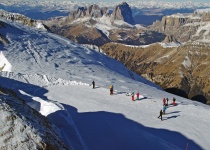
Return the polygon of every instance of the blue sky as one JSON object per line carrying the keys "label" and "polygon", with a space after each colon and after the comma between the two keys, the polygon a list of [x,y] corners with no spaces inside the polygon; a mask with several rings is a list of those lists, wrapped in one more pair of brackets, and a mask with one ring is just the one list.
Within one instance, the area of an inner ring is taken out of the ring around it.
{"label": "blue sky", "polygon": [[[106,2],[125,2],[123,1],[128,2],[131,0],[123,0],[125,1],[121,0],[75,0],[73,1],[86,2],[103,2],[101,1]],[[159,0],[157,1],[170,2],[189,2],[187,1],[196,2],[209,2],[210,4],[210,0]],[[145,1],[147,0],[142,0]]]}

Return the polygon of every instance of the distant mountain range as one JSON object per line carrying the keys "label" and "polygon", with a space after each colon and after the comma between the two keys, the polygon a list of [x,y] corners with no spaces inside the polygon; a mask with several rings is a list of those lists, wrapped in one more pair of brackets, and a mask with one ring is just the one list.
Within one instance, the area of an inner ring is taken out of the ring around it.
{"label": "distant mountain range", "polygon": [[[8,6],[13,7],[16,5],[16,7],[21,6],[19,7],[26,5],[24,6],[39,7],[41,6],[47,8],[65,9],[70,10],[68,9],[76,6],[83,5],[97,4],[101,6],[113,7],[113,5],[115,5],[119,3],[120,2],[111,2],[101,1],[103,0],[96,2],[83,2],[64,0],[44,0],[40,1],[32,0],[1,0],[1,4],[4,6]],[[131,7],[144,8],[163,8],[167,9],[182,8],[195,8],[206,7],[210,7],[210,2],[203,3],[201,2],[194,2],[190,1],[184,2],[165,2],[160,0],[154,1],[155,0],[141,1],[137,0],[133,0],[128,2]]]}
{"label": "distant mountain range", "polygon": [[[66,16],[73,10],[78,7],[83,7],[95,4],[101,7],[108,7],[108,8],[113,10],[114,7],[118,4],[120,3],[116,2],[112,2],[110,3],[102,1],[95,3],[91,2],[87,3],[75,1],[63,0],[50,0],[52,1],[46,0],[39,1],[31,0],[14,0],[16,1],[10,0],[1,0],[0,7],[0,9],[3,9],[7,11],[15,12],[23,14],[33,19],[39,19],[44,20],[48,19],[52,17],[61,16]],[[131,8],[136,23],[146,24],[146,25],[150,24],[156,19],[160,19],[160,16],[174,14],[172,13],[185,12],[193,12],[195,9],[200,8],[205,8],[210,7],[210,2],[208,3],[185,2],[172,2],[154,1],[150,0],[148,1],[144,1],[135,0],[127,2]],[[146,17],[145,23],[140,20],[138,20],[138,16],[142,16]],[[152,15],[153,19],[151,21],[151,17]],[[151,15],[148,18],[147,15]]]}

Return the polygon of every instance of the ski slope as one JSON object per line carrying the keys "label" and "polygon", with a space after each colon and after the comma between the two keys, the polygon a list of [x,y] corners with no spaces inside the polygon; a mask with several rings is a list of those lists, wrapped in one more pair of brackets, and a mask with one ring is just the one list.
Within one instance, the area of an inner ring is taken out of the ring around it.
{"label": "ski slope", "polygon": [[[188,100],[165,92],[159,87],[141,77],[129,70],[117,61],[103,54],[79,45],[59,36],[53,34],[23,26],[16,23],[3,20],[9,24],[6,29],[1,29],[0,33],[4,35],[9,39],[10,43],[2,48],[0,67],[10,65],[9,69],[0,73],[0,86],[14,90],[27,104],[48,118],[55,125],[54,129],[58,132],[60,137],[69,148],[75,150],[117,150],[144,149],[146,150],[159,149],[169,150],[186,149],[187,144],[190,150],[208,149],[210,145],[208,141],[210,138],[210,132],[207,127],[210,126],[210,107],[201,103]],[[177,106],[170,105],[163,117],[163,121],[157,118],[162,107],[162,99],[168,97],[170,104],[173,97],[177,98]],[[142,98],[141,100],[132,101],[130,96],[126,96],[127,92],[135,92],[139,91]],[[114,84],[114,95],[109,95],[109,86]],[[94,79],[97,87],[93,90],[91,84]]]}

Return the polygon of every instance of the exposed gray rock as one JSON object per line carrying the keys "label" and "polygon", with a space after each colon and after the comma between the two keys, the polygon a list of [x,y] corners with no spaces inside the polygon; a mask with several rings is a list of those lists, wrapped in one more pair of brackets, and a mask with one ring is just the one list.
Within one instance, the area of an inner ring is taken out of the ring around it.
{"label": "exposed gray rock", "polygon": [[208,26],[210,19],[210,12],[195,12],[192,14],[185,14],[187,15],[181,14],[176,14],[169,16],[164,16],[161,21],[157,21],[152,24],[149,28],[150,29],[163,33],[167,35],[173,35],[174,38],[180,42],[197,41],[199,40],[200,41],[204,39],[206,40],[210,40],[210,36]]}
{"label": "exposed gray rock", "polygon": [[79,18],[88,17],[100,18],[101,17],[105,14],[106,15],[108,15],[108,11],[106,10],[109,10],[105,7],[101,9],[100,9],[98,5],[94,4],[95,5],[91,5],[88,7],[78,7],[77,10],[76,10],[69,14],[69,15],[66,20],[68,21],[72,21]]}
{"label": "exposed gray rock", "polygon": [[178,43],[178,42],[174,36],[172,35],[167,35],[163,41],[165,43],[169,43],[174,42]]}
{"label": "exposed gray rock", "polygon": [[9,41],[9,40],[2,35],[0,33],[0,43],[7,44],[11,43]]}
{"label": "exposed gray rock", "polygon": [[[49,31],[49,30],[45,25],[40,22],[36,20],[34,20],[23,15],[16,13],[12,13],[2,10],[0,10],[0,18],[5,18],[3,19],[14,21],[19,23],[23,23],[21,24],[29,26],[33,27],[36,27],[39,23],[39,27],[44,30]],[[3,27],[1,23],[0,24],[0,28],[1,26]]]}
{"label": "exposed gray rock", "polygon": [[133,20],[132,12],[129,6],[126,2],[124,2],[116,6],[111,16],[111,21],[113,22],[115,20],[122,20],[130,24],[134,25],[135,23],[134,18]]}

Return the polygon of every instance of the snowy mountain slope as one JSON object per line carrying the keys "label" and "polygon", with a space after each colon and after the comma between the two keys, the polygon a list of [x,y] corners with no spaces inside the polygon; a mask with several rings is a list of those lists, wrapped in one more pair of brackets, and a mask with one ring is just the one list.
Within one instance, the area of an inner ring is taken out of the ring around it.
{"label": "snowy mountain slope", "polygon": [[[10,26],[0,30],[0,34],[4,34],[10,42],[10,44],[3,46],[1,58],[5,57],[4,61],[0,61],[0,66],[11,64],[11,72],[1,72],[0,82],[0,86],[11,89],[14,91],[32,107],[48,118],[55,125],[55,129],[63,141],[69,148],[77,150],[84,149],[97,150],[110,149],[112,150],[121,149],[125,150],[130,149],[185,149],[188,143],[189,149],[208,149],[210,145],[208,141],[210,137],[208,127],[210,124],[209,113],[210,115],[210,107],[197,102],[192,101],[176,96],[178,106],[170,106],[163,117],[163,121],[157,118],[162,107],[162,97],[169,97],[169,104],[174,95],[165,92],[157,86],[141,77],[128,70],[120,63],[100,53],[84,47],[56,35],[28,27],[25,27],[19,24],[7,21]],[[127,92],[137,92],[138,90],[141,94],[142,100],[131,101],[131,97],[126,95]],[[109,85],[114,84],[114,95],[109,96]],[[92,89],[90,85],[93,79],[96,83],[96,89]]]}
{"label": "snowy mountain slope", "polygon": [[[97,76],[103,75],[101,76],[107,77],[117,75],[123,76],[147,83],[149,82],[140,77],[132,72],[128,70],[120,63],[116,64],[115,60],[95,51],[78,45],[68,40],[53,34],[38,30],[27,27],[23,27],[20,25],[14,23],[15,27],[9,26],[5,29],[1,29],[1,34],[5,35],[11,43],[5,46],[5,50],[3,50],[3,53],[12,65],[12,71],[15,72],[25,73],[23,72],[32,73],[39,73],[57,77],[57,78],[70,79],[74,80],[75,79],[82,81],[85,81],[83,72],[84,73],[92,75],[89,83],[91,83],[93,79],[97,79]],[[80,73],[81,71],[81,76],[79,78],[75,73],[78,69]],[[108,69],[107,75],[100,72]],[[109,85],[110,81],[106,81],[109,82],[105,84]],[[28,66],[24,68],[22,66]],[[39,70],[39,72],[36,71]]]}

